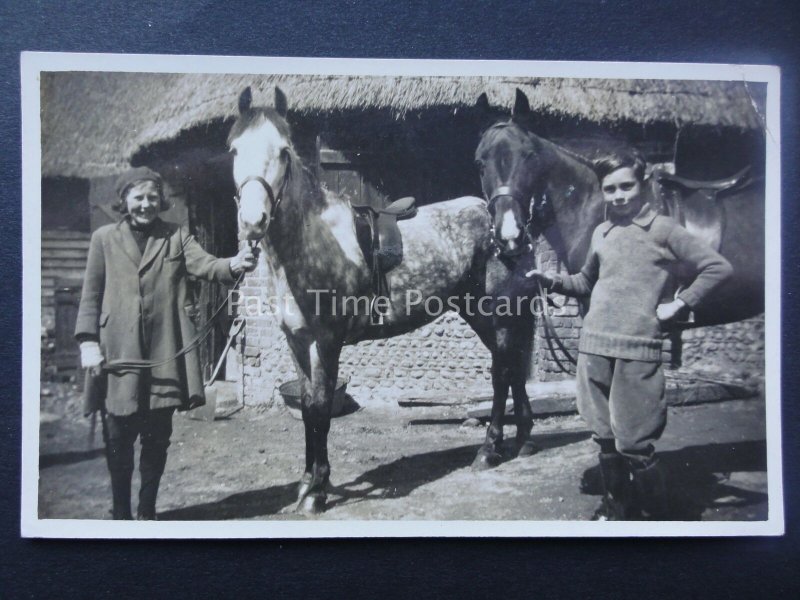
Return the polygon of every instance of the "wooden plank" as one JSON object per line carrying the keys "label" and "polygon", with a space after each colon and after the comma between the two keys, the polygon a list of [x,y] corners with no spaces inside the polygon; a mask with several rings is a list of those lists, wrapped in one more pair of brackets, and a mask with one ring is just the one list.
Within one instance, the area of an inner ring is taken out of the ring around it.
{"label": "wooden plank", "polygon": [[321,148],[319,152],[319,158],[321,165],[325,168],[335,165],[338,166],[348,166],[352,164],[352,162],[344,152],[327,148]]}
{"label": "wooden plank", "polygon": [[90,240],[66,239],[42,239],[42,248],[63,249],[81,249],[85,251],[88,251],[90,244]]}
{"label": "wooden plank", "polygon": [[87,257],[87,249],[74,249],[52,248],[43,246],[41,253],[41,257],[43,261],[48,260],[75,259],[81,259],[85,261]]}
{"label": "wooden plank", "polygon": [[85,263],[78,268],[68,268],[60,267],[56,268],[50,267],[46,268],[42,268],[42,275],[44,276],[63,279],[71,279],[82,280],[85,273]]}
{"label": "wooden plank", "polygon": [[55,239],[66,240],[75,239],[90,240],[91,233],[68,230],[42,230],[42,239]]}
{"label": "wooden plank", "polygon": [[[759,393],[756,388],[742,384],[708,381],[680,382],[668,381],[666,393],[667,406],[687,406],[701,404],[721,402],[731,400],[757,398]],[[554,395],[531,399],[531,405],[534,416],[545,416],[559,414],[573,414],[577,412],[575,396]],[[491,414],[491,401],[484,401],[466,412],[468,418],[488,419]],[[514,415],[513,399],[506,402],[505,415]]]}
{"label": "wooden plank", "polygon": [[60,271],[69,270],[78,271],[82,273],[85,269],[86,265],[86,259],[66,259],[62,260],[50,259],[42,261],[42,273],[59,277],[67,277],[67,275],[61,275]]}

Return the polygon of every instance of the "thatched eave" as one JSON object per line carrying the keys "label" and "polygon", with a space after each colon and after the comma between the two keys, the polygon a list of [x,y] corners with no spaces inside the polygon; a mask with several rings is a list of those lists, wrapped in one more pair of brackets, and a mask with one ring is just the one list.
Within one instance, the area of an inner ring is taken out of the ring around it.
{"label": "thatched eave", "polygon": [[763,86],[735,82],[492,77],[396,77],[164,74],[63,72],[42,74],[42,174],[89,177],[112,174],[125,168],[133,154],[143,147],[173,139],[182,132],[213,121],[235,117],[238,95],[245,86],[252,86],[255,104],[271,105],[274,86],[280,86],[290,99],[290,110],[306,115],[336,111],[387,110],[397,118],[433,107],[472,107],[480,94],[486,91],[492,105],[510,110],[517,87],[526,93],[534,111],[558,117],[582,119],[598,123],[631,122],[645,125],[660,122],[754,129],[763,126],[753,94],[763,92]]}

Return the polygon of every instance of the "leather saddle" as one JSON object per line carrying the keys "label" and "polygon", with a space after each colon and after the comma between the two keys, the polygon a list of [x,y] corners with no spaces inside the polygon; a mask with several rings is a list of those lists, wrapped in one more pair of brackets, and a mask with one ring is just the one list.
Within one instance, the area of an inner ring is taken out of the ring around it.
{"label": "leather saddle", "polygon": [[748,166],[729,178],[709,181],[692,180],[668,172],[660,168],[654,169],[651,178],[654,199],[661,213],[675,219],[690,232],[707,242],[715,250],[719,252],[724,225],[724,211],[718,200],[719,194],[744,188],[751,182],[750,167]]}
{"label": "leather saddle", "polygon": [[375,298],[383,296],[389,298],[390,292],[386,274],[401,263],[403,255],[403,248],[401,232],[397,224],[398,221],[411,218],[417,214],[414,197],[404,197],[384,206],[374,206],[368,203],[361,204],[351,199],[351,206],[354,212],[357,238],[363,253],[372,273],[373,292],[375,296],[371,305],[372,324],[382,324],[382,315],[375,310]]}

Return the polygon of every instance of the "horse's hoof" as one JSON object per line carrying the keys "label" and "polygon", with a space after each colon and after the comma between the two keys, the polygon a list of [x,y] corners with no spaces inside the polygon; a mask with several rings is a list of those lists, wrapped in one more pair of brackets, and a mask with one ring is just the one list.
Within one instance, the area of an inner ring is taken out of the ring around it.
{"label": "horse's hoof", "polygon": [[541,447],[532,441],[528,440],[520,445],[517,456],[520,457],[529,457],[534,455],[540,451]]}
{"label": "horse's hoof", "polygon": [[497,452],[492,450],[492,451],[481,450],[473,461],[472,466],[472,470],[485,470],[496,467],[498,465],[502,462],[502,456]]}
{"label": "horse's hoof", "polygon": [[297,508],[297,512],[308,515],[316,515],[325,511],[326,503],[326,495],[322,494],[311,494],[304,497],[299,503]]}
{"label": "horse's hoof", "polygon": [[308,494],[311,487],[312,476],[308,475],[309,476],[303,475],[298,485],[297,498],[298,502],[302,501]]}

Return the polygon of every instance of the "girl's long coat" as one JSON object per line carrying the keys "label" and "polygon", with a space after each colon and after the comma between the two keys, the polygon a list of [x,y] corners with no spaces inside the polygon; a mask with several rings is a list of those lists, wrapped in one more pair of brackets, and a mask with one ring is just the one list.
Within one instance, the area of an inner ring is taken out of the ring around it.
{"label": "girl's long coat", "polygon": [[[139,250],[126,218],[118,223],[101,227],[92,234],[76,327],[76,338],[98,338],[106,361],[118,359],[146,359],[155,360],[168,358],[196,337],[196,330],[193,318],[196,312],[187,284],[187,275],[225,283],[233,283],[229,259],[220,259],[208,254],[186,230],[175,224],[157,220],[143,254]],[[193,350],[176,360],[151,369],[149,408],[178,407],[182,409],[202,405],[204,401],[202,377],[197,350]],[[140,370],[109,373],[106,409],[114,415],[130,415],[139,409]],[[148,406],[148,398],[141,399]]]}

